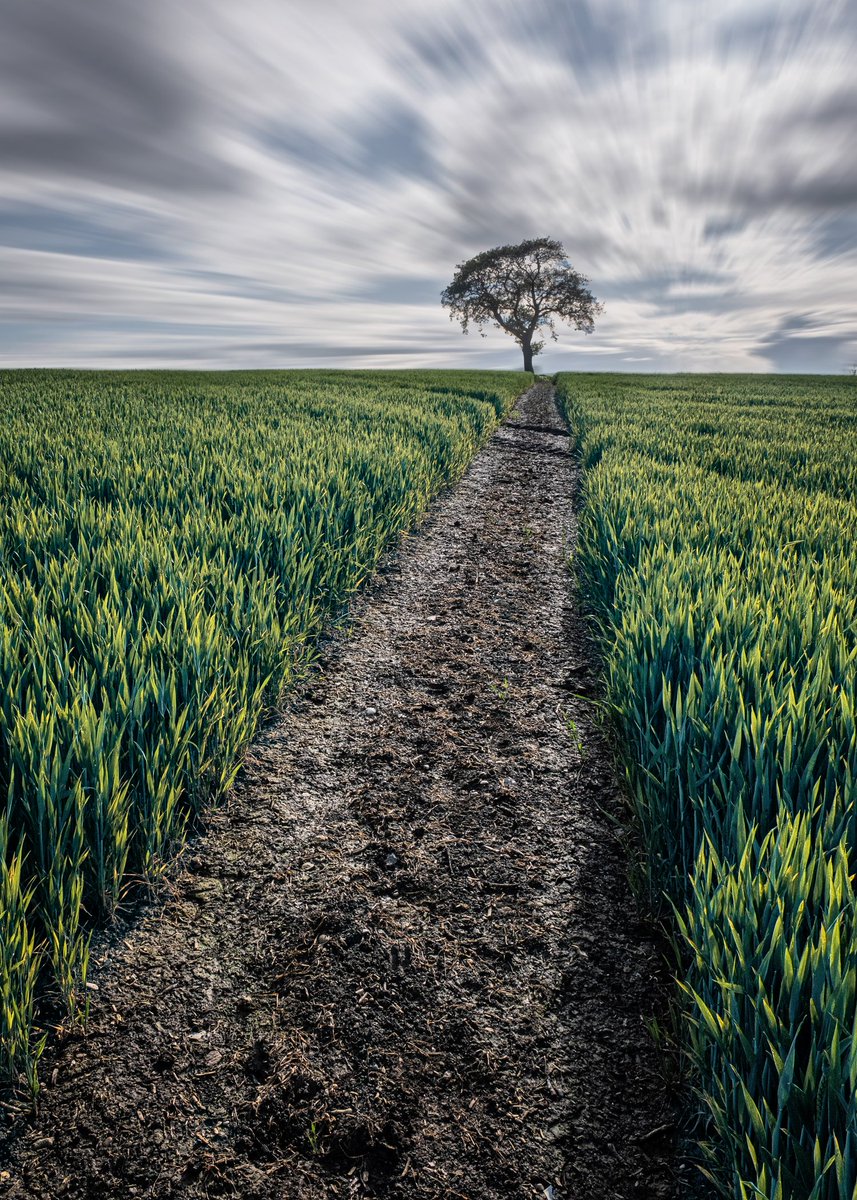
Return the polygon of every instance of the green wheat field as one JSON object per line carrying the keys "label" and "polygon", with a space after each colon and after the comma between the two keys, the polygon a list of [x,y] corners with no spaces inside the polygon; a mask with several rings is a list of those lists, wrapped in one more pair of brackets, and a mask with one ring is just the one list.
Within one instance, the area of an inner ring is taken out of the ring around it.
{"label": "green wheat field", "polygon": [[[0,1069],[8,1082],[37,1093],[46,1003],[63,1008],[67,1022],[86,1022],[89,939],[129,893],[157,879],[203,810],[227,790],[261,718],[312,660],[319,633],[442,488],[456,480],[530,379],[519,372],[239,372],[223,373],[7,371],[0,376],[0,795]],[[579,539],[571,562],[602,658],[605,704],[627,772],[627,791],[640,845],[639,886],[675,937],[682,1021],[701,1104],[711,1175],[744,1200],[853,1200],[857,1193],[857,471],[857,382],[831,377],[564,374],[556,390],[584,470]]]}
{"label": "green wheat field", "polygon": [[6,798],[0,821],[0,1040],[3,1072],[35,1089],[44,1036],[36,1026],[36,994],[46,978],[71,1021],[85,1021],[90,930],[112,913],[130,883],[152,880],[178,847],[196,815],[228,789],[258,722],[309,658],[323,624],[373,570],[386,547],[422,514],[434,493],[456,479],[521,390],[521,374],[448,372],[132,373],[4,372],[0,392],[0,521],[0,795]]}
{"label": "green wheat field", "polygon": [[651,899],[673,904],[682,954],[691,1051],[711,1122],[713,1162],[727,1161],[731,1196],[852,1200],[857,1193],[857,837],[857,385],[830,377],[564,375],[557,389],[585,466],[585,491],[577,566],[603,649],[607,700],[626,759],[629,788],[642,831]]}

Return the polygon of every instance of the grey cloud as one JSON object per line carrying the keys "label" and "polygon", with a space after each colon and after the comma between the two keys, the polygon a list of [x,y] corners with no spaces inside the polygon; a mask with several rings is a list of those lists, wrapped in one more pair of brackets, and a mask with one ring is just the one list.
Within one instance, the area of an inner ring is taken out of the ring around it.
{"label": "grey cloud", "polygon": [[806,372],[834,374],[844,370],[854,360],[857,353],[857,318],[850,332],[842,333],[821,332],[825,327],[814,318],[806,314],[795,314],[782,320],[778,328],[760,340],[761,353],[769,360],[776,371],[785,373]]}
{"label": "grey cloud", "polygon": [[720,52],[727,57],[738,56],[750,56],[760,65],[780,62],[782,57],[798,50],[802,42],[812,30],[815,19],[813,9],[808,8],[790,13],[773,10],[744,14],[720,27],[716,34],[716,44]]}
{"label": "grey cloud", "polygon": [[599,298],[609,307],[615,301],[630,302],[645,305],[666,319],[684,314],[731,314],[754,307],[754,299],[741,290],[741,282],[734,274],[712,270],[684,268],[668,271],[655,271],[643,277],[620,277],[612,280],[599,290]]}
{"label": "grey cloud", "polygon": [[269,301],[277,303],[299,303],[304,296],[299,287],[272,283],[229,272],[203,269],[190,269],[184,272],[185,277],[201,284],[215,293],[242,298]]}
{"label": "grey cloud", "polygon": [[[438,75],[450,82],[463,76],[470,76],[480,69],[485,60],[483,41],[462,22],[458,21],[428,28],[406,29],[403,34],[407,53],[401,59],[404,69],[428,70],[429,79],[434,82],[433,77]],[[393,61],[399,61],[400,55],[397,50],[393,56]]]}
{"label": "grey cloud", "polygon": [[812,225],[810,232],[813,249],[820,259],[836,259],[843,255],[850,256],[857,254],[857,212],[845,211],[821,218]]}
{"label": "grey cloud", "polygon": [[799,125],[806,125],[815,132],[819,131],[828,132],[833,129],[838,133],[853,134],[854,123],[857,118],[857,86],[850,85],[836,89],[833,93],[808,104],[799,111],[790,113],[792,123]]}
{"label": "grey cloud", "polygon": [[775,371],[785,373],[839,374],[854,360],[857,337],[850,339],[833,336],[819,336],[811,338],[798,338],[781,335],[774,335],[760,341],[761,354],[769,360]]}
{"label": "grey cloud", "polygon": [[436,302],[447,281],[436,278],[417,276],[381,275],[369,281],[354,293],[356,299],[372,302],[399,304],[422,304]]}
{"label": "grey cloud", "polygon": [[642,276],[620,275],[612,279],[606,289],[604,294],[612,297],[648,303],[658,303],[678,283],[686,286],[703,285],[709,283],[717,283],[723,286],[730,286],[733,281],[715,273],[704,271],[697,272],[656,269]]}
{"label": "grey cloud", "polygon": [[715,43],[719,51],[727,57],[750,57],[761,67],[773,71],[785,59],[799,54],[823,41],[852,40],[857,34],[857,7],[848,0],[835,1],[821,5],[809,3],[789,7],[773,4],[759,11],[747,11],[724,23],[716,30]]}
{"label": "grey cloud", "polygon": [[534,45],[538,51],[559,55],[577,71],[587,74],[615,69],[633,47],[613,5],[600,1],[597,5],[584,0],[571,4],[564,0],[530,0],[529,4],[519,10],[511,24],[513,34],[525,44]]}
{"label": "grey cloud", "polygon": [[412,107],[398,102],[375,100],[368,107],[368,111],[340,121],[334,135],[310,131],[303,127],[287,124],[262,130],[258,135],[262,143],[276,153],[299,160],[311,168],[342,176],[352,173],[368,178],[398,174],[415,178],[432,178],[436,170],[425,123]]}
{"label": "grey cloud", "polygon": [[4,206],[0,202],[0,246],[93,257],[148,260],[161,260],[172,255],[172,248],[165,245],[163,237],[148,227],[148,223],[137,214],[136,222],[118,219],[115,210],[100,210],[96,204],[89,213],[72,212],[58,207],[18,203]]}
{"label": "grey cloud", "polygon": [[297,345],[287,340],[264,342],[250,342],[229,348],[232,354],[250,351],[281,356],[286,359],[292,358],[297,354],[304,358],[318,358],[328,360],[349,359],[365,356],[388,358],[405,353],[410,349],[409,345],[395,344],[384,342],[362,344],[358,343],[350,344],[344,341],[336,345],[322,342],[302,341]]}
{"label": "grey cloud", "polygon": [[[812,216],[857,205],[857,165],[853,153],[853,136],[857,123],[857,89],[850,84],[814,95],[788,96],[788,103],[761,119],[748,112],[745,129],[736,123],[718,153],[700,172],[690,174],[672,159],[665,166],[665,178],[689,199],[702,206],[714,203],[721,209],[727,205],[732,211],[708,222],[707,229],[714,239],[756,216],[789,209]],[[717,113],[709,112],[706,117],[716,129]]]}
{"label": "grey cloud", "polygon": [[418,177],[433,178],[436,168],[430,147],[428,131],[424,120],[409,106],[393,103],[379,104],[370,116],[358,119],[349,131],[357,151],[357,168],[363,173],[395,173]]}
{"label": "grey cloud", "polygon": [[747,214],[741,213],[724,216],[713,216],[706,219],[702,236],[705,241],[716,241],[736,233],[742,233],[749,223],[749,218]]}
{"label": "grey cloud", "polygon": [[773,177],[764,181],[744,180],[736,187],[732,197],[734,203],[743,212],[768,213],[777,208],[797,209],[810,215],[825,211],[845,209],[857,205],[857,162],[845,161],[831,168],[823,169],[813,174],[799,175],[784,165]]}
{"label": "grey cloud", "polygon": [[172,22],[169,7],[160,0],[140,4],[125,0],[7,0],[3,13],[3,33],[0,49],[0,95],[6,94],[0,110],[0,162],[5,170],[33,170],[53,178],[67,175],[86,180],[106,180],[119,186],[186,191],[232,191],[237,183],[234,174],[225,172],[206,148],[205,115],[190,78],[186,60],[174,51],[168,33]]}
{"label": "grey cloud", "polygon": [[[402,31],[406,52],[401,61],[405,70],[414,69],[435,83],[437,76],[453,85],[462,78],[479,78],[490,62],[488,48],[496,31],[500,31],[503,45],[516,52],[521,75],[528,73],[541,56],[559,58],[583,76],[616,68],[622,61],[645,51],[651,61],[652,45],[649,39],[629,41],[619,10],[614,3],[586,0],[531,0],[526,6],[502,3],[439,11],[435,19]],[[516,78],[513,67],[507,83],[514,88]]]}
{"label": "grey cloud", "polygon": [[279,123],[269,126],[262,126],[252,131],[253,136],[262,146],[278,155],[305,165],[313,169],[335,172],[345,169],[346,162],[341,152],[319,136],[315,136],[307,130],[289,123]]}

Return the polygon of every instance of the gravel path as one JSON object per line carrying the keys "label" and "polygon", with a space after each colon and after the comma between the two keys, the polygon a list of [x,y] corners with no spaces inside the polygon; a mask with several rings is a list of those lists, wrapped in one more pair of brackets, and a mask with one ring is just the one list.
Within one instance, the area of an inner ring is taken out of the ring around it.
{"label": "gravel path", "polygon": [[460,485],[442,497],[352,609],[350,630],[327,645],[323,669],[294,692],[286,711],[257,738],[234,794],[186,856],[164,903],[148,908],[97,967],[91,1034],[51,1050],[41,1113],[7,1147],[4,1186],[13,1198],[236,1197],[249,1198],[385,1197],[412,1200],[488,1200],[499,1197],[569,1200],[675,1196],[671,1103],[645,1023],[663,1004],[665,982],[657,946],[631,903],[614,815],[622,813],[610,757],[584,695],[593,688],[586,641],[565,564],[574,536],[575,462],[549,384],[536,384],[475,460]]}

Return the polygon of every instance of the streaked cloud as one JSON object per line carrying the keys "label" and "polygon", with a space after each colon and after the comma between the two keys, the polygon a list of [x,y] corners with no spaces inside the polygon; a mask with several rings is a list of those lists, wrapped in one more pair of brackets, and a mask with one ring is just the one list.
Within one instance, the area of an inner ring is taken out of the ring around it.
{"label": "streaked cloud", "polygon": [[852,0],[724,0],[715,7],[678,0],[533,0],[524,7],[507,0],[319,0],[311,6],[296,0],[198,0],[183,6],[160,0],[6,0],[0,49],[0,358],[5,364],[270,366],[348,364],[518,366],[520,353],[502,334],[464,338],[441,310],[438,297],[457,261],[491,245],[541,234],[560,238],[607,308],[592,338],[569,332],[541,358],[542,368],[838,370],[857,357],[857,168],[855,162],[857,7]]}

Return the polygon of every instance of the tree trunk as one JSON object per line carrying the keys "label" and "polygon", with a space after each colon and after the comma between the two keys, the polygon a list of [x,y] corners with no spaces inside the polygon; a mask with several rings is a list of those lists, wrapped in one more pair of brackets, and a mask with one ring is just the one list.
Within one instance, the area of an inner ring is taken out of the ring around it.
{"label": "tree trunk", "polygon": [[524,339],[521,343],[524,361],[524,371],[533,373],[533,354],[530,339]]}

